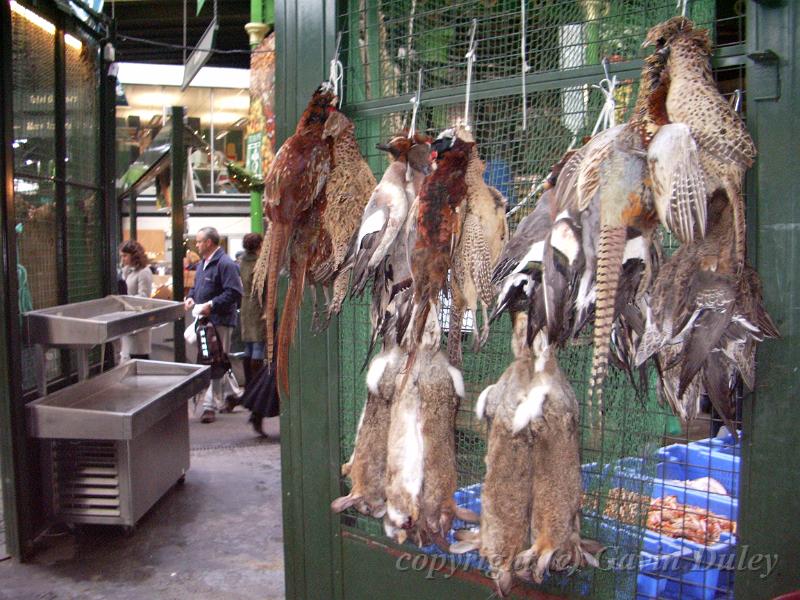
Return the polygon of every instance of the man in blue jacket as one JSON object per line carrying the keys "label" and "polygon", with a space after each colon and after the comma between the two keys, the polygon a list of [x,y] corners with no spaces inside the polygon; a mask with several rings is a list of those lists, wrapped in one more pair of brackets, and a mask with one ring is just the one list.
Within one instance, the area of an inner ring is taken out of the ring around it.
{"label": "man in blue jacket", "polygon": [[[196,271],[195,284],[185,301],[186,310],[192,310],[196,305],[200,316],[207,316],[216,328],[224,352],[229,352],[232,332],[237,320],[237,310],[243,291],[238,265],[228,256],[220,246],[220,235],[214,227],[204,227],[198,231],[195,238],[198,252],[202,259]],[[211,423],[215,421],[216,408],[223,405],[223,391],[221,376],[211,381],[212,396],[205,395],[201,423]]]}

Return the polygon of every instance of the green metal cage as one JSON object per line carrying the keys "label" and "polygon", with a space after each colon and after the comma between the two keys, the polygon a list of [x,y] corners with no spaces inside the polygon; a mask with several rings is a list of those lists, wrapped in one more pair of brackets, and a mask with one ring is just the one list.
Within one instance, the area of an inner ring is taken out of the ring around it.
{"label": "green metal cage", "polygon": [[[287,137],[311,90],[325,77],[339,32],[345,69],[343,110],[354,119],[362,151],[378,176],[387,164],[374,147],[409,123],[419,68],[423,73],[422,102],[416,126],[433,135],[464,115],[468,50],[472,21],[476,19],[476,60],[472,78],[470,121],[490,181],[508,197],[512,229],[535,205],[537,184],[566,149],[591,133],[603,100],[594,87],[604,75],[601,59],[610,58],[610,74],[618,76],[616,120],[623,121],[632,105],[643,54],[639,46],[649,27],[677,13],[672,0],[586,1],[527,1],[524,25],[527,47],[526,98],[521,90],[521,3],[484,1],[346,0],[338,3],[277,3],[278,91],[279,139]],[[368,299],[348,303],[325,337],[308,334],[309,309],[305,306],[291,367],[292,396],[285,401],[282,418],[287,584],[289,597],[373,598],[484,598],[492,595],[491,583],[479,572],[459,568],[456,560],[438,569],[413,546],[397,546],[382,535],[381,523],[354,513],[330,515],[327,503],[344,490],[337,471],[352,451],[357,420],[366,397],[363,371],[369,336]],[[759,147],[760,160],[748,176],[750,260],[762,273],[768,307],[786,333],[778,298],[791,302],[797,291],[777,285],[774,257],[764,255],[763,248],[775,249],[776,239],[764,232],[764,223],[791,218],[797,211],[783,202],[764,208],[765,199],[776,197],[764,178],[776,168],[772,138],[775,126],[765,115],[790,114],[797,86],[780,83],[781,70],[754,49],[768,46],[767,35],[797,24],[796,7],[765,7],[767,3],[700,0],[689,3],[688,14],[699,26],[708,27],[717,46],[713,62],[719,90],[728,97],[737,89],[743,91],[743,111]],[[640,398],[622,374],[612,370],[604,393],[610,404],[600,436],[590,436],[584,425],[580,462],[599,475],[586,490],[582,531],[625,554],[638,555],[644,535],[645,500],[637,500],[628,536],[601,528],[603,511],[619,519],[626,510],[613,500],[614,471],[602,468],[626,459],[640,477],[655,476],[657,448],[710,435],[707,421],[682,429],[652,391]],[[788,430],[758,396],[786,409],[793,385],[781,366],[793,353],[777,358],[786,341],[766,343],[759,366],[759,390],[743,397],[745,442],[742,451],[737,558],[749,552],[779,552],[790,560],[797,552],[777,536],[764,506],[778,507],[776,496],[796,507],[791,491],[798,475],[752,470],[778,457],[767,438],[774,434],[787,441]],[[473,415],[473,400],[510,363],[509,324],[501,320],[492,326],[489,344],[475,355],[464,334],[464,375],[467,392],[456,419],[459,486],[466,487],[482,481],[486,431]],[[573,577],[553,577],[543,586],[519,586],[513,592],[522,598],[555,596],[609,598],[660,597],[637,589],[637,568],[586,570]],[[768,591],[788,590],[797,579],[788,565],[766,578],[744,568],[723,575],[735,578],[736,598],[767,597]],[[585,407],[591,351],[587,338],[561,352],[560,361]],[[732,597],[731,580],[689,584],[690,577],[683,572],[662,575],[680,597]],[[792,65],[797,53],[785,37],[775,39]],[[777,236],[794,249],[784,232]],[[412,561],[430,568],[408,568]]]}

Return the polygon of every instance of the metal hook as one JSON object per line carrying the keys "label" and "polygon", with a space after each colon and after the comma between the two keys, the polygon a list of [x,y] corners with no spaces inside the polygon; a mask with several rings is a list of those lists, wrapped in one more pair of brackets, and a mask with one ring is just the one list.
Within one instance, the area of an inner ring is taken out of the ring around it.
{"label": "metal hook", "polygon": [[730,100],[730,104],[734,111],[734,112],[738,113],[740,112],[742,95],[742,90],[738,88],[734,90],[734,91]]}

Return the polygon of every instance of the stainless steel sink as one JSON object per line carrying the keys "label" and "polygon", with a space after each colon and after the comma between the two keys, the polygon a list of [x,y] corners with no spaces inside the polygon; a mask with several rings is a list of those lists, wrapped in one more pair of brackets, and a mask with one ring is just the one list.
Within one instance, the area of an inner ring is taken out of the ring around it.
{"label": "stainless steel sink", "polygon": [[110,295],[103,298],[32,311],[25,313],[25,330],[29,343],[63,347],[91,346],[104,343],[134,331],[181,319],[184,315],[183,303],[171,301],[130,296],[122,296]]}
{"label": "stainless steel sink", "polygon": [[29,433],[32,437],[47,438],[125,440],[135,438],[165,415],[179,406],[184,406],[187,399],[208,387],[210,380],[209,366],[153,361],[133,360],[97,376],[70,386],[27,404]]}
{"label": "stainless steel sink", "polygon": [[88,353],[91,348],[135,331],[182,319],[184,315],[184,304],[180,302],[123,295],[110,295],[103,298],[82,302],[56,306],[24,313],[24,333],[28,342],[36,346],[36,375],[39,394],[43,397],[47,392],[45,348],[49,347],[70,348],[76,351],[78,378],[82,381],[87,379],[89,370]]}

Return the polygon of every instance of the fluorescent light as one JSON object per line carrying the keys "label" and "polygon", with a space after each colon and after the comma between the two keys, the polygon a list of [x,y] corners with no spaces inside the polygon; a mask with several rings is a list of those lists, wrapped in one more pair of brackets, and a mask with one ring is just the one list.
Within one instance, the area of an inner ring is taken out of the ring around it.
{"label": "fluorescent light", "polygon": [[65,44],[70,47],[76,50],[80,51],[82,48],[82,42],[76,38],[69,34],[65,34]]}
{"label": "fluorescent light", "polygon": [[[124,84],[162,85],[180,87],[183,79],[184,66],[180,65],[167,65],[119,62],[118,80]],[[194,87],[245,89],[249,88],[249,81],[250,73],[249,69],[243,69],[212,67],[203,67],[189,86]]]}
{"label": "fluorescent light", "polygon": [[53,24],[32,11],[12,0],[10,0],[10,6],[11,10],[48,33],[52,35],[55,34],[56,29]]}
{"label": "fluorescent light", "polygon": [[218,134],[215,138],[217,141],[225,137],[228,133],[228,131],[226,130],[224,130]]}
{"label": "fluorescent light", "polygon": [[[55,35],[56,29],[54,24],[40,16],[36,13],[21,5],[14,0],[10,0],[10,6],[11,10],[25,19],[51,35]],[[65,34],[65,43],[74,49],[78,50],[82,50],[82,42],[76,38],[69,34]]]}

